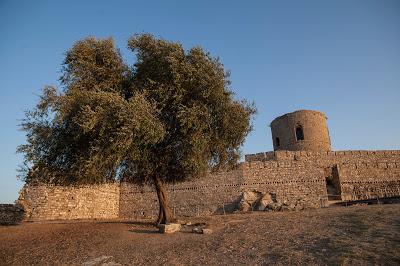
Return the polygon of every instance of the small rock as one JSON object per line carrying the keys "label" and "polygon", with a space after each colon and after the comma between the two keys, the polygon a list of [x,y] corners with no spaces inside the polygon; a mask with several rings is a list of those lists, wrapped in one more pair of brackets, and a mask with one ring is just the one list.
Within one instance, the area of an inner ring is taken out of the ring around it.
{"label": "small rock", "polygon": [[203,230],[202,228],[202,233],[205,234],[211,234],[212,232],[212,230],[210,229],[204,228]]}
{"label": "small rock", "polygon": [[245,202],[242,202],[242,200],[239,204],[239,211],[244,212],[250,211],[251,209],[251,207],[249,203]]}
{"label": "small rock", "polygon": [[203,233],[203,229],[200,227],[194,227],[192,230],[193,233],[202,234]]}
{"label": "small rock", "polygon": [[157,227],[159,227],[159,232],[167,234],[176,232],[180,231],[181,227],[181,224],[175,223],[171,223],[169,224],[161,224]]}
{"label": "small rock", "polygon": [[266,210],[275,211],[280,211],[282,207],[283,206],[279,203],[271,203],[267,206]]}
{"label": "small rock", "polygon": [[211,234],[212,232],[212,230],[207,228],[196,227],[195,226],[192,230],[193,233],[200,234]]}

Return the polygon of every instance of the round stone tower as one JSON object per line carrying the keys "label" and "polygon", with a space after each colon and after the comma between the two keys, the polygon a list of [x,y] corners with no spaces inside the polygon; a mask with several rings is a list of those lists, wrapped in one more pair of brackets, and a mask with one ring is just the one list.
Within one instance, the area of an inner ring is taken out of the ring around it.
{"label": "round stone tower", "polygon": [[327,119],[324,113],[318,111],[306,110],[299,110],[278,117],[271,122],[271,127],[274,150],[307,151],[327,151],[331,150],[331,144],[326,120]]}

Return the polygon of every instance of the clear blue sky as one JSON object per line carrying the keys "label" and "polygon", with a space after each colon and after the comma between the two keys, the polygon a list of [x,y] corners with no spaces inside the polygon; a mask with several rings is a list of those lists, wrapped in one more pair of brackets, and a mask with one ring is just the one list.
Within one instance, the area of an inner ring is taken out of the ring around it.
{"label": "clear blue sky", "polygon": [[187,49],[198,44],[219,58],[232,73],[232,87],[239,97],[254,100],[258,108],[253,130],[243,148],[244,154],[272,150],[269,122],[277,116],[298,109],[316,109],[326,113],[334,150],[355,149],[400,149],[400,1],[392,0],[284,1],[86,1],[34,1],[0,0],[0,203],[14,202],[22,183],[16,180],[16,168],[22,161],[22,156],[15,153],[16,147],[25,141],[24,133],[18,130],[19,119],[23,118],[23,110],[33,106],[42,87],[46,84],[57,85],[64,53],[75,41],[90,35],[98,37],[113,37],[128,62],[132,63],[135,57],[126,50],[127,39],[134,33],[149,32],[169,40],[181,41]]}

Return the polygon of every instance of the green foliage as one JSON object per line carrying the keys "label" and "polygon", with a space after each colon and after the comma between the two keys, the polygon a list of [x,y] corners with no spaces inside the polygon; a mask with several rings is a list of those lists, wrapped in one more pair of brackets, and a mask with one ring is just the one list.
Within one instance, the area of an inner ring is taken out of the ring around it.
{"label": "green foliage", "polygon": [[61,80],[64,90],[60,94],[55,87],[44,87],[42,96],[35,109],[27,112],[21,127],[27,134],[27,144],[19,146],[18,151],[25,155],[25,167],[21,177],[27,182],[41,182],[58,184],[111,182],[117,179],[142,183],[157,176],[168,182],[175,182],[204,174],[207,170],[231,167],[235,165],[240,155],[239,150],[246,136],[251,130],[250,120],[255,111],[254,107],[246,102],[235,100],[233,93],[229,89],[229,74],[225,72],[222,64],[199,47],[185,51],[181,44],[158,39],[148,34],[132,36],[127,45],[137,56],[136,63],[130,67],[124,64],[120,54],[111,39],[101,40],[90,38],[77,42],[66,55]]}

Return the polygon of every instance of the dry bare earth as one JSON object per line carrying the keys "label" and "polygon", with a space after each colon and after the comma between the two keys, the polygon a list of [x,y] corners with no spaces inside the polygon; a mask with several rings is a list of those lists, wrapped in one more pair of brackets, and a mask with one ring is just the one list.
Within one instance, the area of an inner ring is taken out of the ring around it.
{"label": "dry bare earth", "polygon": [[186,219],[195,222],[206,222],[213,231],[212,235],[201,235],[185,232],[168,235],[158,234],[156,228],[149,223],[143,222],[92,221],[86,222],[27,223],[17,226],[0,227],[0,265],[149,265],[190,265],[207,264],[212,265],[273,264],[364,265],[372,264],[387,265],[400,265],[400,204],[387,205],[340,207],[298,212],[272,213],[261,212]]}

